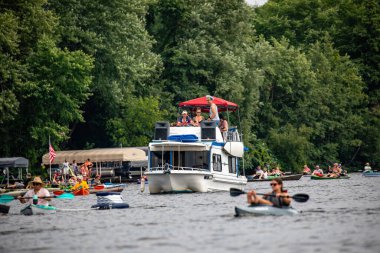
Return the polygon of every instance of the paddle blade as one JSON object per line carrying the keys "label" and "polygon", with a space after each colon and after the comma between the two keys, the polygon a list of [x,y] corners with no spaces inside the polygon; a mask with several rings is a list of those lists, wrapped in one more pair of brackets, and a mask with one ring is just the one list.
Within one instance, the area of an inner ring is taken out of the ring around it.
{"label": "paddle blade", "polygon": [[70,193],[64,193],[58,196],[55,196],[55,198],[60,199],[74,199],[74,195]]}
{"label": "paddle blade", "polygon": [[7,203],[13,201],[15,198],[13,196],[7,195],[0,195],[0,203]]}
{"label": "paddle blade", "polygon": [[5,205],[1,205],[0,203],[0,213],[7,214],[9,212],[10,206]]}
{"label": "paddle blade", "polygon": [[230,188],[230,196],[234,197],[237,196],[242,195],[240,194],[245,194],[245,192],[239,189],[235,188]]}
{"label": "paddle blade", "polygon": [[309,198],[309,195],[301,193],[300,194],[296,194],[291,197],[297,202],[307,202]]}

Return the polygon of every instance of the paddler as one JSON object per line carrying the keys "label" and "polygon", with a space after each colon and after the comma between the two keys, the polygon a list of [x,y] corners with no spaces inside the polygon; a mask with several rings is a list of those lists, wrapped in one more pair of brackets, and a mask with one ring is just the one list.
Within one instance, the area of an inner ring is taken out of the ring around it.
{"label": "paddler", "polygon": [[78,177],[77,175],[77,182],[71,189],[71,191],[74,191],[80,189],[89,189],[89,187],[86,181],[83,180],[83,176],[79,175]]}
{"label": "paddler", "polygon": [[[50,195],[49,191],[43,187],[46,185],[43,182],[40,177],[36,176],[33,180],[29,182],[29,186],[33,188],[32,189],[28,190],[23,197],[19,196],[17,197],[20,201],[21,203],[25,203],[29,202],[31,204],[35,204],[47,206],[50,204],[47,202],[51,200],[51,198],[40,198],[43,197],[49,197]],[[26,198],[31,198],[29,199],[24,199]]]}
{"label": "paddler", "polygon": [[287,191],[283,190],[283,183],[281,178],[275,178],[271,181],[270,185],[272,188],[272,192],[268,193],[261,198],[261,197],[257,196],[255,191],[249,191],[247,194],[247,202],[250,204],[259,204],[268,205],[281,208],[285,206],[289,206],[291,202],[291,198],[289,198]]}

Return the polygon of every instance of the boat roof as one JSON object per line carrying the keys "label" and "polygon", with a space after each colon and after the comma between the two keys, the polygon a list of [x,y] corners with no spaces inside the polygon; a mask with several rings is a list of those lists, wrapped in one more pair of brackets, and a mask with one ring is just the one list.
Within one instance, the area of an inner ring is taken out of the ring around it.
{"label": "boat roof", "polygon": [[[186,101],[179,104],[179,107],[191,107],[189,108],[199,107],[203,110],[201,111],[208,112],[210,107],[210,106],[207,101],[206,96],[202,96],[204,97],[201,97]],[[218,110],[221,111],[235,111],[238,109],[238,105],[232,102],[213,96],[213,98],[212,102],[218,106]]]}
{"label": "boat roof", "polygon": [[[52,164],[61,164],[66,160],[71,163],[74,159],[78,163],[84,163],[88,158],[92,162],[102,162],[125,161],[143,161],[147,160],[147,157],[145,151],[137,148],[97,148],[99,149],[80,150],[56,151],[56,156]],[[42,160],[43,164],[49,164],[49,153],[43,154]]]}
{"label": "boat roof", "polygon": [[149,147],[151,151],[166,151],[164,150],[171,151],[206,151],[210,149],[210,145],[204,144],[206,143],[196,142],[189,143],[185,142],[180,142],[168,141],[166,142],[154,142],[149,144]]}
{"label": "boat roof", "polygon": [[29,160],[23,157],[7,157],[5,158],[0,158],[0,168],[28,168],[29,164]]}

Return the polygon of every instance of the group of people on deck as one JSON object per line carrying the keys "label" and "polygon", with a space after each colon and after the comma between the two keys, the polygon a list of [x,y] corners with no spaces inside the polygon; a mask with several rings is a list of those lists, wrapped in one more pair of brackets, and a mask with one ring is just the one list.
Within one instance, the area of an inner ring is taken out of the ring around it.
{"label": "group of people on deck", "polygon": [[65,160],[61,167],[61,170],[54,173],[52,185],[63,185],[67,184],[71,185],[75,185],[77,181],[78,176],[80,176],[85,180],[89,179],[91,177],[93,165],[89,158],[80,166],[79,167],[75,160],[70,164]]}
{"label": "group of people on deck", "polygon": [[224,139],[226,139],[226,134],[228,130],[228,122],[225,118],[223,114],[219,114],[217,105],[213,102],[214,98],[212,96],[208,95],[207,94],[206,99],[210,107],[209,114],[208,118],[206,119],[202,115],[202,109],[198,106],[195,111],[195,115],[192,119],[186,110],[182,111],[182,113],[180,117],[179,117],[177,121],[176,126],[180,127],[183,126],[200,126],[200,123],[205,120],[210,121],[215,121],[218,126],[221,132]]}

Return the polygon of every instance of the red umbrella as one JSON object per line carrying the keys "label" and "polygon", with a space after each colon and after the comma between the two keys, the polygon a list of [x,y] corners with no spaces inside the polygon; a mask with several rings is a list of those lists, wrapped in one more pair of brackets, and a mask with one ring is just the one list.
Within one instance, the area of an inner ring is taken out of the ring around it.
{"label": "red umbrella", "polygon": [[[193,108],[200,107],[203,111],[208,112],[209,110],[210,105],[208,103],[206,99],[206,96],[202,96],[204,97],[197,98],[183,102],[179,103],[179,107],[189,107]],[[218,108],[218,111],[227,111],[235,111],[238,109],[238,105],[229,101],[219,98],[214,96],[212,102],[216,104]]]}

